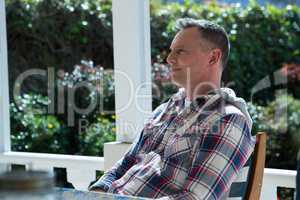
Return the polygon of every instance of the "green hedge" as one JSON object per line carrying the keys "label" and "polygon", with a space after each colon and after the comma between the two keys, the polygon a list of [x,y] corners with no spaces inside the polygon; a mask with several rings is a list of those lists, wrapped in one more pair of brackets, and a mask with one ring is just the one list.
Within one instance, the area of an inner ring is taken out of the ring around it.
{"label": "green hedge", "polygon": [[[88,122],[83,124],[80,131],[66,125],[68,120],[58,115],[48,114],[45,111],[50,102],[48,98],[40,95],[34,95],[26,94],[18,98],[18,104],[11,103],[10,107],[11,123],[11,136],[12,150],[15,151],[47,153],[70,154],[74,154],[94,156],[103,156],[103,146],[105,142],[115,141],[115,115],[105,115],[98,113],[93,113],[93,115],[87,118]],[[80,119],[84,119],[77,116],[75,119],[76,123]]]}
{"label": "green hedge", "polygon": [[[281,9],[273,6],[261,7],[253,1],[245,8],[237,7],[222,7],[215,4],[204,5],[192,4],[187,1],[182,5],[176,3],[163,5],[151,0],[151,42],[152,62],[164,62],[172,39],[175,33],[173,29],[174,20],[180,17],[190,17],[213,20],[224,26],[230,35],[231,47],[228,69],[225,73],[224,78],[225,84],[233,80],[231,87],[237,90],[238,94],[249,100],[251,88],[263,77],[270,75],[272,83],[272,74],[285,63],[300,63],[300,8],[295,6],[289,6]],[[77,0],[66,0],[62,1],[54,0],[41,1],[33,0],[6,0],[7,17],[10,77],[11,87],[17,75],[29,68],[40,68],[53,67],[70,71],[75,64],[79,63],[81,59],[90,59],[106,68],[113,68],[112,29],[111,1]],[[47,83],[38,79],[29,81],[24,85],[24,90],[41,91],[35,87],[37,82]],[[257,95],[256,99],[264,100],[271,95]],[[274,91],[274,85],[269,90]]]}
{"label": "green hedge", "polygon": [[283,169],[291,169],[296,170],[297,154],[299,150],[300,144],[300,100],[284,94],[277,96],[276,100],[272,101],[266,106],[260,106],[249,103],[249,110],[253,120],[253,132],[264,131],[268,132],[266,165],[267,167]]}
{"label": "green hedge", "polygon": [[283,63],[300,63],[300,8],[292,5],[282,9],[269,5],[266,7],[260,7],[254,0],[245,8],[237,7],[221,7],[216,4],[203,5],[189,4],[187,0],[184,5],[175,4],[160,6],[153,6],[151,23],[152,33],[152,58],[166,57],[168,47],[174,34],[173,27],[174,20],[180,17],[189,17],[212,20],[225,27],[230,36],[231,48],[231,52],[227,69],[224,75],[224,80],[225,84],[229,84],[243,97],[250,101],[251,89],[255,86],[257,82],[266,76],[270,76],[271,84],[271,88],[267,89],[267,93],[256,94],[256,100],[267,101],[267,97],[271,97],[276,86],[273,86],[273,73],[281,67]]}
{"label": "green hedge", "polygon": [[[15,80],[18,75],[28,69],[35,68],[46,69],[50,67],[67,71],[72,71],[74,65],[80,63],[81,59],[91,60],[108,68],[112,68],[113,64],[113,54],[111,5],[110,1],[78,0],[67,0],[63,1],[59,0],[6,0],[6,5],[8,44],[8,56],[10,76],[9,75],[11,88]],[[23,91],[32,92],[41,92],[46,93],[47,81],[39,77],[35,77],[24,83],[23,87]]]}

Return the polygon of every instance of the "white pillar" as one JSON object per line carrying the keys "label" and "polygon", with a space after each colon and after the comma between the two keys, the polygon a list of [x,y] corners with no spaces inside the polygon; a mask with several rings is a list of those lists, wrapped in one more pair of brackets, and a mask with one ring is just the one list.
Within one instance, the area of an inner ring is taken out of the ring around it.
{"label": "white pillar", "polygon": [[[9,103],[9,96],[8,75],[8,71],[7,52],[7,48],[6,25],[5,2],[4,0],[0,0],[0,153],[10,151],[10,126]],[[0,171],[6,170],[6,166],[0,165]]]}
{"label": "white pillar", "polygon": [[131,146],[129,143],[115,142],[109,142],[104,144],[104,160],[105,158],[104,167],[104,171],[109,170],[115,163],[121,159]]}
{"label": "white pillar", "polygon": [[6,23],[5,4],[4,0],[0,0],[0,84],[0,124],[0,152],[3,152],[10,151],[10,131],[9,98],[8,74],[7,50],[7,46],[6,27]]}
{"label": "white pillar", "polygon": [[150,43],[150,25],[149,0],[112,0],[113,28],[114,54],[115,89],[116,115],[117,141],[126,142],[132,142],[143,126],[145,120],[152,110],[151,101],[152,103],[151,92],[151,66]]}

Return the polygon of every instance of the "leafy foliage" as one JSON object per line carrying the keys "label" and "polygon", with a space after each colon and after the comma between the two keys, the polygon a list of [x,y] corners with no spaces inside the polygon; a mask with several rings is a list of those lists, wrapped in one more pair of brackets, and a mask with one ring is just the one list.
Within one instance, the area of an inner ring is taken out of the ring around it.
{"label": "leafy foliage", "polygon": [[262,79],[269,75],[271,82],[271,87],[259,93],[254,96],[255,100],[265,104],[269,100],[274,99],[274,90],[278,87],[273,83],[274,76],[274,72],[281,68],[283,63],[300,63],[300,9],[296,6],[288,6],[284,8],[277,8],[271,5],[264,7],[259,6],[254,0],[246,7],[240,7],[238,3],[234,6],[221,6],[214,3],[202,5],[188,3],[190,2],[185,0],[185,4],[181,5],[176,3],[163,5],[156,4],[152,6],[151,18],[152,54],[153,60],[159,62],[163,62],[166,57],[168,48],[175,33],[174,26],[175,20],[181,17],[190,17],[198,19],[206,19],[214,21],[225,27],[229,35],[231,46],[231,52],[227,68],[224,72],[223,80],[225,85],[232,81],[231,87],[235,89],[239,95],[249,100],[251,99],[251,89]]}
{"label": "leafy foliage", "polygon": [[[108,68],[112,68],[113,56],[111,1],[75,0],[66,0],[62,1],[56,0],[8,0],[6,5],[8,44],[8,51],[10,71],[10,84],[12,87],[16,78],[24,71],[31,68],[47,69],[49,67],[71,71],[73,66],[77,63],[80,63],[81,59],[91,59],[99,63]],[[36,92],[46,94],[47,81],[40,77],[34,77],[24,83],[23,87],[23,91],[30,92]],[[40,88],[35,86],[40,84]]]}
{"label": "leafy foliage", "polygon": [[275,100],[271,102],[265,107],[249,104],[250,112],[254,122],[253,132],[264,131],[268,132],[267,149],[267,166],[273,168],[292,169],[296,169],[297,152],[298,152],[300,145],[300,101],[290,96],[283,95],[279,95]]}
{"label": "leafy foliage", "polygon": [[18,104],[12,103],[10,107],[12,132],[11,131],[12,150],[19,151],[29,151],[33,152],[37,150],[40,152],[45,152],[50,153],[57,152],[64,153],[63,149],[64,145],[60,143],[61,141],[60,137],[61,135],[61,127],[59,122],[55,116],[46,114],[46,110],[49,103],[48,99],[39,95],[25,95],[22,97],[17,97],[18,101]]}
{"label": "leafy foliage", "polygon": [[[104,115],[102,111],[108,111],[112,112],[114,109],[114,85],[111,71],[104,71],[101,66],[93,66],[92,61],[82,61],[81,65],[75,65],[74,69],[71,73],[60,71],[56,80],[56,89],[60,94],[52,102],[45,96],[33,94],[25,94],[16,98],[14,103],[10,106],[12,130],[12,149],[18,151],[24,151],[73,154],[96,155],[103,156],[103,142],[115,141],[115,127],[114,118]],[[49,104],[56,102],[62,106],[63,112],[55,113],[47,112],[51,105]],[[79,113],[73,108],[84,109],[92,103],[96,106],[87,113]],[[74,120],[74,126],[70,125],[69,119]],[[75,97],[70,99],[70,93]],[[102,102],[103,108],[99,108]],[[70,104],[77,104],[70,107]],[[70,112],[75,114],[70,116]],[[77,87],[79,86],[87,86],[85,87]]]}
{"label": "leafy foliage", "polygon": [[97,122],[94,123],[89,125],[85,132],[81,133],[80,135],[81,151],[80,155],[92,155],[103,156],[104,143],[107,142],[115,141],[116,140],[116,136],[115,131],[116,133],[115,122],[114,124],[115,117],[114,115],[110,116],[101,115],[97,117]]}
{"label": "leafy foliage", "polygon": [[[221,6],[214,2],[209,4],[197,4],[186,1],[182,4],[175,3],[161,4],[156,1],[151,2],[151,46],[152,62],[163,63],[168,53],[169,46],[175,33],[174,26],[175,20],[181,17],[189,17],[212,20],[225,27],[229,35],[231,43],[231,53],[228,66],[224,73],[224,85],[233,80],[232,87],[242,96],[250,101],[251,96],[251,89],[264,77],[269,76],[271,81],[271,87],[259,94],[255,94],[255,100],[265,103],[274,97],[273,92],[276,88],[273,82],[273,73],[285,63],[300,63],[300,9],[296,6],[288,6],[284,8],[279,8],[269,5],[262,7],[253,0],[247,7],[233,6]],[[11,86],[18,75],[28,68],[46,68],[50,66],[67,71],[74,70],[70,68],[83,59],[92,60],[97,64],[101,64],[105,69],[113,67],[111,0],[98,1],[88,0],[66,0],[62,1],[52,0],[47,1],[41,0],[6,0],[9,51],[10,79]],[[36,88],[37,82],[44,85],[48,82],[38,77],[25,83],[23,90],[34,92],[46,91],[45,87]]]}

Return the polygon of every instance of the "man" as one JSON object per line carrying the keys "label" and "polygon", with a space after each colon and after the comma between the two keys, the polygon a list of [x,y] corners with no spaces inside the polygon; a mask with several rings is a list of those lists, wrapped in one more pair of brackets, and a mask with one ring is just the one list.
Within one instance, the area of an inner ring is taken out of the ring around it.
{"label": "man", "polygon": [[161,199],[183,199],[187,200],[210,199],[219,199],[224,198],[231,184],[252,153],[255,143],[255,137],[251,136],[252,121],[246,109],[245,100],[236,97],[233,91],[228,88],[220,88],[221,76],[229,55],[229,43],[227,35],[223,28],[209,21],[186,18],[177,21],[178,32],[172,42],[167,60],[171,69],[171,75],[173,82],[181,87],[177,94],[173,95],[167,103],[163,104],[156,109],[137,140],[123,158],[111,169],[104,174],[96,183],[91,186],[90,190]]}

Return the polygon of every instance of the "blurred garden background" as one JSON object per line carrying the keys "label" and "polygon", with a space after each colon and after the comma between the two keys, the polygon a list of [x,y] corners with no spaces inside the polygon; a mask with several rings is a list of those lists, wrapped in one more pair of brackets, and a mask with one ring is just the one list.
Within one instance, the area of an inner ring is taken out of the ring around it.
{"label": "blurred garden background", "polygon": [[[10,107],[11,119],[11,138],[13,151],[39,152],[65,154],[103,156],[103,143],[115,140],[114,90],[113,67],[113,47],[111,1],[107,0],[6,0],[7,30],[10,91],[11,101]],[[266,131],[268,135],[266,167],[295,170],[297,153],[300,146],[300,10],[298,1],[244,1],[240,3],[229,1],[168,1],[150,0],[151,22],[151,45],[153,96],[153,108],[167,100],[178,89],[171,84],[165,59],[172,39],[175,34],[174,23],[177,18],[186,17],[212,20],[225,27],[230,37],[231,51],[228,67],[224,73],[223,85],[234,89],[238,95],[247,100],[254,123],[253,134],[259,131]],[[30,69],[54,70],[55,74],[54,90],[58,97],[68,98],[68,89],[81,82],[87,81],[96,89],[93,93],[83,87],[77,89],[74,96],[77,107],[84,108],[92,101],[102,98],[102,108],[85,115],[74,113],[75,121],[73,126],[68,125],[68,104],[62,104],[60,110],[56,109],[52,113],[46,111],[50,102],[47,87],[47,76],[32,75],[22,83],[20,96],[13,98],[13,90],[17,79],[21,74]],[[278,77],[285,81],[277,82]],[[80,125],[85,122],[84,128]]]}

